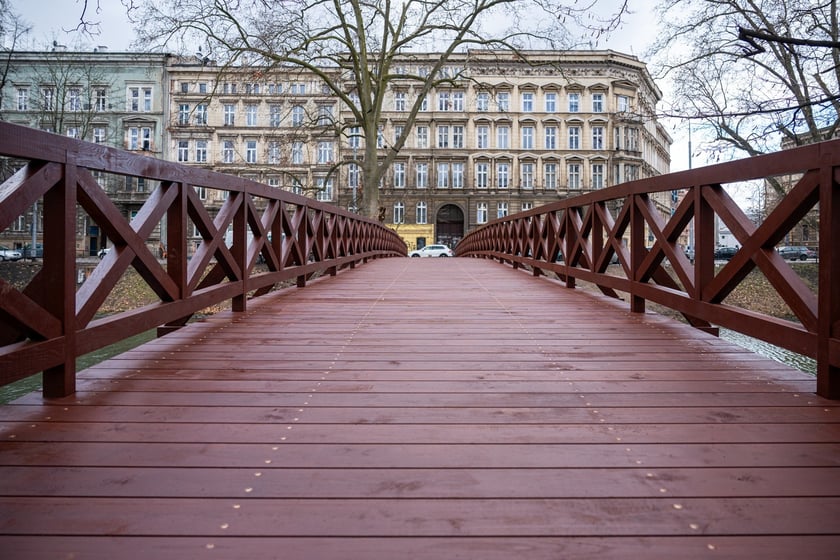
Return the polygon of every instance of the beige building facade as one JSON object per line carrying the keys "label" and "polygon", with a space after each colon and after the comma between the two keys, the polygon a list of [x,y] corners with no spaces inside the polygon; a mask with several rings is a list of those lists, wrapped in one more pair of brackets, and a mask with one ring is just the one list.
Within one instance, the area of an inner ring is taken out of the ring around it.
{"label": "beige building facade", "polygon": [[[526,52],[526,59],[482,50],[454,55],[443,72],[452,79],[429,93],[412,128],[406,120],[418,93],[415,79],[393,80],[385,101],[377,148],[388,151],[400,135],[408,136],[379,188],[385,222],[399,232],[411,249],[439,241],[455,246],[467,231],[496,218],[585,192],[669,172],[671,138],[656,119],[656,106],[662,95],[638,58],[610,51]],[[257,71],[253,68],[221,69],[195,61],[170,64],[167,70],[169,102],[168,159],[242,176],[354,210],[361,189],[361,178],[352,162],[363,154],[364,140],[352,133],[353,117],[317,76],[290,69]],[[421,76],[431,70],[439,54],[409,54],[394,63],[395,73]],[[212,200],[214,193],[200,193]]]}

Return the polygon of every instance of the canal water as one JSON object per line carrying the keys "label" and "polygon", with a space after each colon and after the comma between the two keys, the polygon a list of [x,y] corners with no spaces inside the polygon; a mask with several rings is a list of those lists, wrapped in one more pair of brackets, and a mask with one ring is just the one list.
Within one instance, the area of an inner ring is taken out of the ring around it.
{"label": "canal water", "polygon": [[786,349],[776,346],[731,330],[720,328],[720,337],[731,342],[777,361],[794,367],[804,372],[816,375],[817,370],[816,361],[813,359],[790,351]]}
{"label": "canal water", "polygon": [[[77,371],[81,370],[116,355],[131,349],[155,338],[156,330],[150,330],[134,336],[113,345],[105,347],[80,357],[77,360]],[[42,387],[41,380],[41,374],[39,373],[10,384],[0,387],[0,404],[4,404],[35,391],[40,391]]]}

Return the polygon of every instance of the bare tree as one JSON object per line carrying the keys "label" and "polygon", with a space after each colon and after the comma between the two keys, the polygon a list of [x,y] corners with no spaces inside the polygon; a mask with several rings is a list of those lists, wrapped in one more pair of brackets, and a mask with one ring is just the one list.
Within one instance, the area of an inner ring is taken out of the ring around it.
{"label": "bare tree", "polygon": [[14,70],[12,62],[14,54],[19,48],[22,41],[31,31],[31,25],[22,20],[20,16],[12,11],[9,0],[0,0],[0,58],[0,94],[5,92],[9,76]]}
{"label": "bare tree", "polygon": [[[220,65],[290,66],[315,74],[352,114],[355,121],[341,124],[347,128],[359,127],[365,140],[358,162],[362,169],[360,203],[363,213],[373,218],[380,215],[378,185],[408,136],[426,95],[435,87],[465,77],[444,72],[453,53],[472,47],[503,50],[508,56],[519,49],[535,47],[557,49],[573,47],[572,28],[594,34],[605,33],[617,24],[627,4],[619,0],[616,12],[601,19],[592,16],[596,0],[581,2],[554,0],[198,0],[162,0],[153,3],[125,0],[131,20],[137,24],[139,43],[148,48],[168,48],[190,53],[203,46]],[[393,80],[413,82],[415,97],[407,113],[404,135],[383,152],[376,147],[384,101]],[[425,76],[397,72],[395,61],[421,51],[441,53],[435,65]]]}
{"label": "bare tree", "polygon": [[[658,8],[662,34],[648,53],[659,77],[669,76],[674,86],[674,107],[670,116],[686,116],[702,121],[704,129],[712,131],[713,139],[705,146],[716,156],[725,158],[737,153],[753,155],[777,150],[781,142],[797,145],[836,137],[840,130],[840,38],[838,0],[664,0]],[[781,193],[785,186],[775,182],[774,188]]]}

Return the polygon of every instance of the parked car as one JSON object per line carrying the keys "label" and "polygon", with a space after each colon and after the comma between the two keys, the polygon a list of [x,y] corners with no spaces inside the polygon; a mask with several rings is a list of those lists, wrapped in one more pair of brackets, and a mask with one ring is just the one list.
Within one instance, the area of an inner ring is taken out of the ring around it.
{"label": "parked car", "polygon": [[735,247],[718,247],[714,253],[714,258],[721,260],[729,260],[736,254],[739,249]]}
{"label": "parked car", "polygon": [[107,248],[100,249],[98,253],[98,258],[101,259],[105,257],[111,250],[111,247],[105,247]]}
{"label": "parked car", "polygon": [[790,260],[805,260],[811,258],[817,258],[817,253],[813,250],[804,246],[784,246],[777,249],[778,253],[785,259]]}
{"label": "parked car", "polygon": [[11,249],[5,246],[0,246],[0,261],[17,261],[23,258],[22,253],[17,250]]}
{"label": "parked car", "polygon": [[23,249],[23,257],[27,259],[43,258],[43,245],[40,243],[36,244],[34,252],[33,251],[30,244],[25,245]]}
{"label": "parked car", "polygon": [[433,245],[428,245],[419,250],[411,251],[409,254],[410,257],[450,257],[454,256],[452,251],[448,246],[440,244],[435,244]]}

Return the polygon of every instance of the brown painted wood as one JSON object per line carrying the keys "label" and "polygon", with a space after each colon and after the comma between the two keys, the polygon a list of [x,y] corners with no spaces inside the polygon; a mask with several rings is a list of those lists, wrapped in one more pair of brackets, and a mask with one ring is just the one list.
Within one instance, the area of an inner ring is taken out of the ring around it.
{"label": "brown painted wood", "polygon": [[0,550],[11,557],[160,558],[244,557],[381,558],[408,555],[412,558],[711,558],[835,558],[840,539],[840,404],[814,396],[815,379],[661,316],[632,314],[610,301],[480,259],[388,259],[339,273],[338,278],[249,302],[246,313],[221,313],[79,373],[76,395],[47,401],[34,393],[0,409]]}

